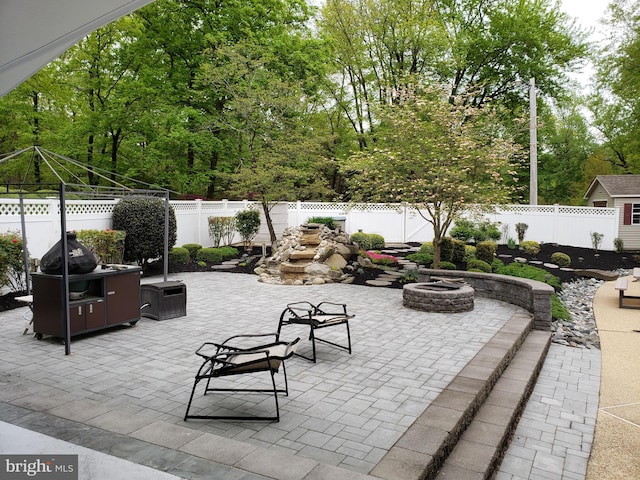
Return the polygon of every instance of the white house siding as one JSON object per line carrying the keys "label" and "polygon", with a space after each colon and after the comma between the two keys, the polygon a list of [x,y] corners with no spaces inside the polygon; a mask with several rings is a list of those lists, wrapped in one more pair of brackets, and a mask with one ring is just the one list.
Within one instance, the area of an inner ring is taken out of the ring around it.
{"label": "white house siding", "polygon": [[597,183],[587,201],[587,206],[593,206],[595,202],[601,202],[606,201],[609,208],[613,207],[614,203],[613,199],[607,192],[600,183]]}
{"label": "white house siding", "polygon": [[620,197],[613,200],[615,201],[614,206],[619,209],[618,237],[622,239],[624,243],[624,250],[640,250],[640,224],[624,225],[624,204],[629,203],[640,203],[640,198],[636,197]]}

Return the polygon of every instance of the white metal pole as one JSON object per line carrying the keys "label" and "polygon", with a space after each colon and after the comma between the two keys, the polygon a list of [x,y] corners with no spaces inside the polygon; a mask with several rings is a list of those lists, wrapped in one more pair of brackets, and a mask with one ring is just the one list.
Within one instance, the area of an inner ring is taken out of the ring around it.
{"label": "white metal pole", "polygon": [[535,78],[530,78],[530,85],[529,99],[530,107],[530,205],[537,205],[538,202],[537,197],[538,188],[537,169],[537,114]]}

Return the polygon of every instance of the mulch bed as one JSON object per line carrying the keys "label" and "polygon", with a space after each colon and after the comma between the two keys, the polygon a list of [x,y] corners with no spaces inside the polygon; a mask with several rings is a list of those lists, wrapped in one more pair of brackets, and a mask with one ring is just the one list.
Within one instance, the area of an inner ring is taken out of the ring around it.
{"label": "mulch bed", "polygon": [[[497,255],[507,263],[509,259],[502,256],[509,255],[513,258],[519,257],[524,258],[529,262],[538,261],[543,262],[534,266],[546,269],[552,274],[559,277],[562,284],[584,276],[578,270],[598,270],[612,272],[621,269],[629,270],[640,265],[640,254],[636,252],[617,253],[612,251],[596,251],[584,248],[546,244],[542,244],[540,253],[535,256],[528,255],[517,249],[510,249],[505,245],[499,245]],[[561,252],[569,255],[572,261],[571,266],[574,272],[545,267],[544,263],[551,263],[551,255],[556,252]],[[221,271],[236,273],[252,274],[260,255],[245,255],[242,262],[231,269]],[[24,304],[16,301],[15,297],[25,295],[26,292],[12,292],[0,297],[0,312],[24,306]],[[365,285],[367,280],[375,279],[382,271],[377,268],[362,268],[355,272],[353,284]],[[206,271],[216,273],[210,266],[201,266],[193,262],[170,269],[170,273]],[[144,277],[163,276],[163,265],[159,263],[150,265],[145,271]],[[392,284],[390,288],[402,288],[403,284],[397,281]],[[396,254],[398,256],[407,256],[406,252]],[[409,244],[418,248],[421,244]],[[465,269],[464,265],[459,265],[458,269]],[[266,255],[271,255],[269,250]]]}

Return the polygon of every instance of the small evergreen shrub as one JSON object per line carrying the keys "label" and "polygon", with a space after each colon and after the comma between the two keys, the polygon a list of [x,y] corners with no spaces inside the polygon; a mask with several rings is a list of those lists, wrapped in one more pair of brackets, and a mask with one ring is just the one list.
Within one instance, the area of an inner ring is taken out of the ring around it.
{"label": "small evergreen shrub", "polygon": [[493,273],[499,273],[503,270],[505,265],[503,261],[498,258],[494,258],[491,264],[491,268]]}
{"label": "small evergreen shrub", "polygon": [[169,252],[168,260],[170,265],[187,264],[190,260],[190,254],[189,250],[183,247],[173,247]]}
{"label": "small evergreen shrub", "polygon": [[465,219],[460,219],[455,222],[455,226],[451,229],[450,234],[452,238],[465,242],[471,241],[474,237],[474,232],[475,228],[473,222],[469,220]]}
{"label": "small evergreen shrub", "polygon": [[440,254],[441,262],[451,262],[453,258],[454,249],[453,238],[449,237],[443,238],[440,246],[441,250]]}
{"label": "small evergreen shrub", "polygon": [[623,253],[624,251],[624,242],[622,238],[616,237],[614,240],[614,248],[617,254],[618,253]]}
{"label": "small evergreen shrub", "polygon": [[408,255],[405,257],[412,262],[422,265],[429,266],[433,263],[433,254],[416,252]]}
{"label": "small evergreen shrub", "polygon": [[364,250],[371,250],[372,248],[371,241],[368,234],[361,232],[356,232],[350,236],[350,241],[358,245],[359,249]]}
{"label": "small evergreen shrub", "polygon": [[376,250],[384,249],[385,247],[385,241],[383,236],[378,234],[369,234],[370,236],[371,245],[372,245],[371,249]]}
{"label": "small evergreen shrub", "polygon": [[458,263],[465,263],[466,248],[466,244],[459,240],[453,238],[453,250],[452,261]]}
{"label": "small evergreen shrub", "polygon": [[230,259],[237,257],[239,253],[237,248],[228,246],[224,246],[222,247],[214,247],[202,248],[197,251],[196,257],[196,261],[201,262],[205,262],[211,264],[217,264]]}
{"label": "small evergreen shrub", "polygon": [[518,243],[521,244],[524,240],[527,229],[528,229],[528,225],[524,223],[516,223],[515,226],[516,232],[518,239]]}
{"label": "small evergreen shrub", "polygon": [[467,271],[477,271],[485,273],[492,273],[492,268],[490,264],[482,260],[478,259],[472,259],[467,264]]}
{"label": "small evergreen shrub", "polygon": [[465,245],[465,247],[464,262],[468,263],[471,259],[472,260],[476,258],[476,252],[477,250],[475,246],[469,245]]}
{"label": "small evergreen shrub", "polygon": [[372,234],[364,233],[359,231],[351,235],[350,238],[351,242],[356,243],[360,250],[366,250],[364,251],[375,250],[379,250],[384,249],[385,245],[384,237],[378,234]]}
{"label": "small evergreen shrub", "polygon": [[525,241],[520,242],[519,249],[528,254],[533,256],[537,255],[540,251],[540,245],[537,241],[527,240]]}
{"label": "small evergreen shrub", "polygon": [[223,260],[223,256],[219,248],[211,247],[206,247],[198,250],[196,260],[199,262],[205,262],[208,264],[220,264]]}
{"label": "small evergreen shrub", "polygon": [[328,229],[334,230],[336,227],[335,223],[332,217],[325,217],[317,216],[315,217],[310,217],[307,221],[307,223],[316,224],[321,224],[325,225]]}
{"label": "small evergreen shrub", "polygon": [[420,249],[420,253],[424,253],[433,255],[434,251],[433,244],[432,242],[426,242],[422,244]]}
{"label": "small evergreen shrub", "polygon": [[235,215],[235,228],[240,235],[243,241],[244,248],[248,249],[259,231],[261,223],[260,214],[258,210],[251,208],[237,212]]}
{"label": "small evergreen shrub", "polygon": [[441,261],[440,264],[440,269],[447,270],[456,270],[457,268],[455,264],[451,262],[447,261]]}
{"label": "small evergreen shrub", "polygon": [[218,249],[217,249],[220,253],[224,261],[237,257],[239,253],[238,249],[234,247],[228,246],[224,246],[222,247],[218,247]]}
{"label": "small evergreen shrub", "polygon": [[488,264],[492,263],[496,253],[497,249],[497,245],[495,241],[489,240],[481,242],[476,245],[476,259],[482,260]]}
{"label": "small evergreen shrub", "polygon": [[567,267],[571,265],[571,260],[570,256],[562,252],[554,252],[551,256],[551,262],[561,267]]}
{"label": "small evergreen shrub", "polygon": [[190,259],[193,261],[195,261],[197,255],[197,251],[203,247],[199,244],[195,244],[191,243],[193,244],[186,244],[182,245],[182,248],[186,249],[189,251]]}
{"label": "small evergreen shrub", "polygon": [[474,234],[474,238],[477,243],[490,240],[496,242],[501,239],[502,234],[499,228],[499,222],[492,222],[488,220],[484,220],[478,224],[475,230]]}

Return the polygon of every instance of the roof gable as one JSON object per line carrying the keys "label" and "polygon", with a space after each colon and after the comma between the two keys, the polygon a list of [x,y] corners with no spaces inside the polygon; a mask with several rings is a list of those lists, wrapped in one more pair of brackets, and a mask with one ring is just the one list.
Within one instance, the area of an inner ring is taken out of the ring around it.
{"label": "roof gable", "polygon": [[584,197],[588,198],[598,183],[602,186],[610,197],[640,197],[640,175],[599,175],[594,180],[589,187]]}

